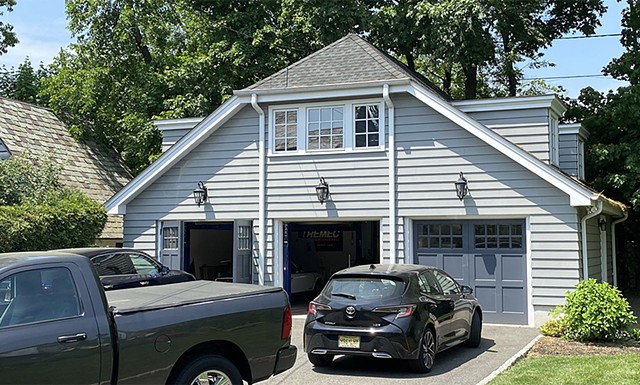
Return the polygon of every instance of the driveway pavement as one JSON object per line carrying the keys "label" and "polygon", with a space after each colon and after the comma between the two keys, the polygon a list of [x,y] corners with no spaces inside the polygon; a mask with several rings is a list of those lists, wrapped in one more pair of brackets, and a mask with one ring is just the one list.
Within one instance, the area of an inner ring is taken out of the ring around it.
{"label": "driveway pavement", "polygon": [[298,356],[293,368],[264,382],[264,384],[280,384],[293,385],[312,384],[341,385],[346,384],[353,385],[364,384],[368,385],[401,383],[406,384],[453,385],[476,385],[525,347],[539,334],[537,329],[533,328],[496,325],[484,325],[481,345],[475,349],[458,346],[437,355],[434,367],[430,373],[424,374],[411,373],[405,362],[392,360],[354,357],[337,357],[329,368],[313,368],[303,351],[303,330],[305,316],[294,310],[293,331],[292,343],[298,347]]}

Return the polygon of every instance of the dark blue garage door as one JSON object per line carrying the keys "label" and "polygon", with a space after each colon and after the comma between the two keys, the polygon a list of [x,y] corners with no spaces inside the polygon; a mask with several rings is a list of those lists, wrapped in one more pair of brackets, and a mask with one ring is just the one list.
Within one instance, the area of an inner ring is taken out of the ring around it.
{"label": "dark blue garage door", "polygon": [[472,287],[482,307],[485,322],[516,324],[527,324],[527,309],[525,239],[524,220],[492,220],[490,221],[417,221],[414,228],[415,238],[416,263],[442,268],[462,284]]}

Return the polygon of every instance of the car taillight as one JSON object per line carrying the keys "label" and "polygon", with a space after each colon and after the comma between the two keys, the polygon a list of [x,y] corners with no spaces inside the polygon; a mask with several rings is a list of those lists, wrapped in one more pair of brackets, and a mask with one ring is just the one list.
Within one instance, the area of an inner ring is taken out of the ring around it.
{"label": "car taillight", "polygon": [[388,313],[396,313],[396,319],[401,318],[407,317],[412,315],[415,309],[415,305],[405,305],[403,306],[394,306],[380,307],[373,309],[373,312]]}
{"label": "car taillight", "polygon": [[322,311],[333,310],[330,306],[318,303],[311,301],[309,304],[308,309],[308,313],[309,313],[315,316],[319,310]]}
{"label": "car taillight", "polygon": [[287,305],[284,310],[283,315],[283,323],[282,328],[281,339],[286,340],[290,338],[291,337],[292,323],[292,312],[290,304],[287,304]]}

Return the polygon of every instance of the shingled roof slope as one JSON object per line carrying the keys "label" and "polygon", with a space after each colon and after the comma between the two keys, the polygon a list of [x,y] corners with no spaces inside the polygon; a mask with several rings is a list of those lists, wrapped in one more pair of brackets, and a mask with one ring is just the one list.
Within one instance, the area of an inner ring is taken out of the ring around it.
{"label": "shingled roof slope", "polygon": [[442,97],[449,99],[441,90],[423,76],[411,70],[405,65],[374,46],[356,34],[349,34],[342,38],[280,71],[248,87],[247,90],[262,90],[352,84],[375,81],[385,81],[411,79],[421,83]]}
{"label": "shingled roof slope", "polygon": [[[77,141],[69,133],[65,126],[50,110],[26,103],[0,97],[0,139],[11,154],[16,155],[26,151],[37,157],[48,157],[61,167],[61,181],[64,185],[81,191],[91,198],[101,203],[105,202],[132,179],[132,175],[114,150],[102,148],[92,141],[85,140]],[[110,217],[100,238],[122,238],[122,228],[121,217]]]}

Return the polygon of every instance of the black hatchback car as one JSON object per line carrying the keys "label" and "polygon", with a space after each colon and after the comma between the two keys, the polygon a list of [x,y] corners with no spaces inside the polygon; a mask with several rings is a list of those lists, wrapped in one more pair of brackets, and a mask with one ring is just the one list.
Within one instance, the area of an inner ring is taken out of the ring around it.
{"label": "black hatchback car", "polygon": [[329,280],[320,294],[309,304],[304,333],[304,348],[311,363],[316,366],[325,366],[331,363],[335,355],[347,355],[408,360],[412,370],[419,372],[429,372],[433,366],[436,353],[461,343],[471,347],[478,347],[481,340],[482,312],[478,301],[473,297],[471,288],[460,285],[442,270],[432,267],[417,265],[378,265],[350,267],[335,273]]}
{"label": "black hatchback car", "polygon": [[71,249],[56,250],[84,256],[90,259],[96,269],[105,290],[112,290],[145,286],[169,284],[196,280],[193,274],[180,270],[173,270],[159,262],[147,254],[139,250],[124,248],[73,248]]}

